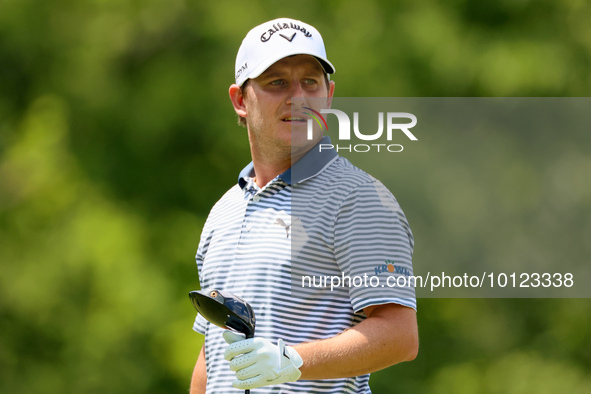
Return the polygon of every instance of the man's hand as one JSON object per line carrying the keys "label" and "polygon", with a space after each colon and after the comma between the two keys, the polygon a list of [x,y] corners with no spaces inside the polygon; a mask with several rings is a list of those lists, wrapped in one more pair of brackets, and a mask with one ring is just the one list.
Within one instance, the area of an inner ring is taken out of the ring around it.
{"label": "man's hand", "polygon": [[245,340],[243,336],[230,331],[224,331],[223,336],[229,345],[224,354],[225,359],[230,361],[230,369],[236,373],[236,380],[232,383],[235,388],[244,390],[296,381],[302,375],[299,369],[303,364],[303,360],[295,349],[285,345],[281,338],[276,346],[264,338],[257,337]]}

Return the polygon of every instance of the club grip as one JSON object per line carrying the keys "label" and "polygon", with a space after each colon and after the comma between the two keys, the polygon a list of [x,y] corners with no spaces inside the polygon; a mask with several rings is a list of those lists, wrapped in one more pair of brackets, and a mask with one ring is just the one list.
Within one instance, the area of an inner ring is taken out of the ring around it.
{"label": "club grip", "polygon": [[[253,338],[254,336],[254,331],[251,335],[251,333],[245,333],[246,339]],[[250,394],[250,389],[246,389],[248,390],[245,390],[245,394]]]}

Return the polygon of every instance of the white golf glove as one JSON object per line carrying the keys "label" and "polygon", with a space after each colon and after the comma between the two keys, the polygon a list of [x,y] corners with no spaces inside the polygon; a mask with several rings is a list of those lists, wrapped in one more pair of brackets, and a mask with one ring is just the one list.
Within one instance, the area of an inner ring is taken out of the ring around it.
{"label": "white golf glove", "polygon": [[233,386],[238,389],[244,390],[290,382],[295,382],[302,375],[299,369],[303,364],[303,360],[294,348],[285,345],[281,338],[276,345],[265,339],[260,337],[244,339],[244,336],[228,330],[223,333],[223,337],[229,345],[224,354],[225,359],[230,361],[230,369],[236,373],[236,378],[233,382]]}

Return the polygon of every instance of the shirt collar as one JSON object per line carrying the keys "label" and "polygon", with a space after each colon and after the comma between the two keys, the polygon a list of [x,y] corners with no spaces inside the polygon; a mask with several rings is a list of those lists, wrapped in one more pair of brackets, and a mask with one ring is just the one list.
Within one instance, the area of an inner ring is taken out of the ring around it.
{"label": "shirt collar", "polygon": [[[279,176],[284,182],[290,185],[302,182],[318,174],[332,161],[338,156],[337,152],[333,149],[328,149],[320,152],[319,144],[331,144],[330,137],[324,136],[320,142],[311,149],[299,160],[290,168]],[[238,184],[243,189],[248,184],[247,179],[255,176],[253,163],[251,162],[239,173]]]}
{"label": "shirt collar", "polygon": [[254,167],[253,162],[250,162],[240,173],[238,179],[238,183],[241,188],[244,189],[248,182],[248,178],[254,178],[255,174],[254,173]]}

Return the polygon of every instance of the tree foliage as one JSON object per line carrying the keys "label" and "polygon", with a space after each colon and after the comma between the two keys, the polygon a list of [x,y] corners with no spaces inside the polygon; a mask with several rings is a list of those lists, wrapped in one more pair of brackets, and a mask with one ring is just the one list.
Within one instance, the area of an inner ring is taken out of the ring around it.
{"label": "tree foliage", "polygon": [[[0,8],[0,393],[164,393],[186,391],[202,339],[190,329],[195,314],[186,294],[199,286],[193,258],[202,226],[210,207],[235,181],[238,171],[250,160],[245,130],[237,126],[226,89],[232,82],[235,54],[245,33],[255,25],[282,15],[304,20],[321,30],[336,71],[337,96],[586,96],[591,86],[591,6],[583,1],[499,1],[455,0],[445,5],[436,1],[337,0],[292,2],[254,1],[58,0],[50,2],[4,0]],[[417,360],[372,375],[374,393],[520,393],[591,392],[591,304],[588,299],[419,299],[421,350]],[[528,210],[550,175],[574,188],[556,195],[571,225],[564,239],[576,246],[574,255],[556,257],[589,260],[589,224],[591,159],[588,140],[561,155],[558,168],[543,167],[546,149],[533,150],[522,160],[511,160],[511,155],[528,148],[521,137],[499,141],[509,156],[497,163],[499,196],[514,196],[509,207],[517,212]],[[417,255],[426,258],[447,253],[446,246],[463,247],[453,237],[459,231],[441,218],[458,198],[450,189],[439,195],[441,206],[434,204],[428,188],[418,186],[410,169],[401,175],[402,202],[417,237]],[[475,157],[449,158],[439,155],[420,157],[420,168],[468,185],[478,176],[469,167]],[[471,245],[470,254],[484,255],[489,245]],[[520,231],[537,233],[533,222],[519,223]]]}

